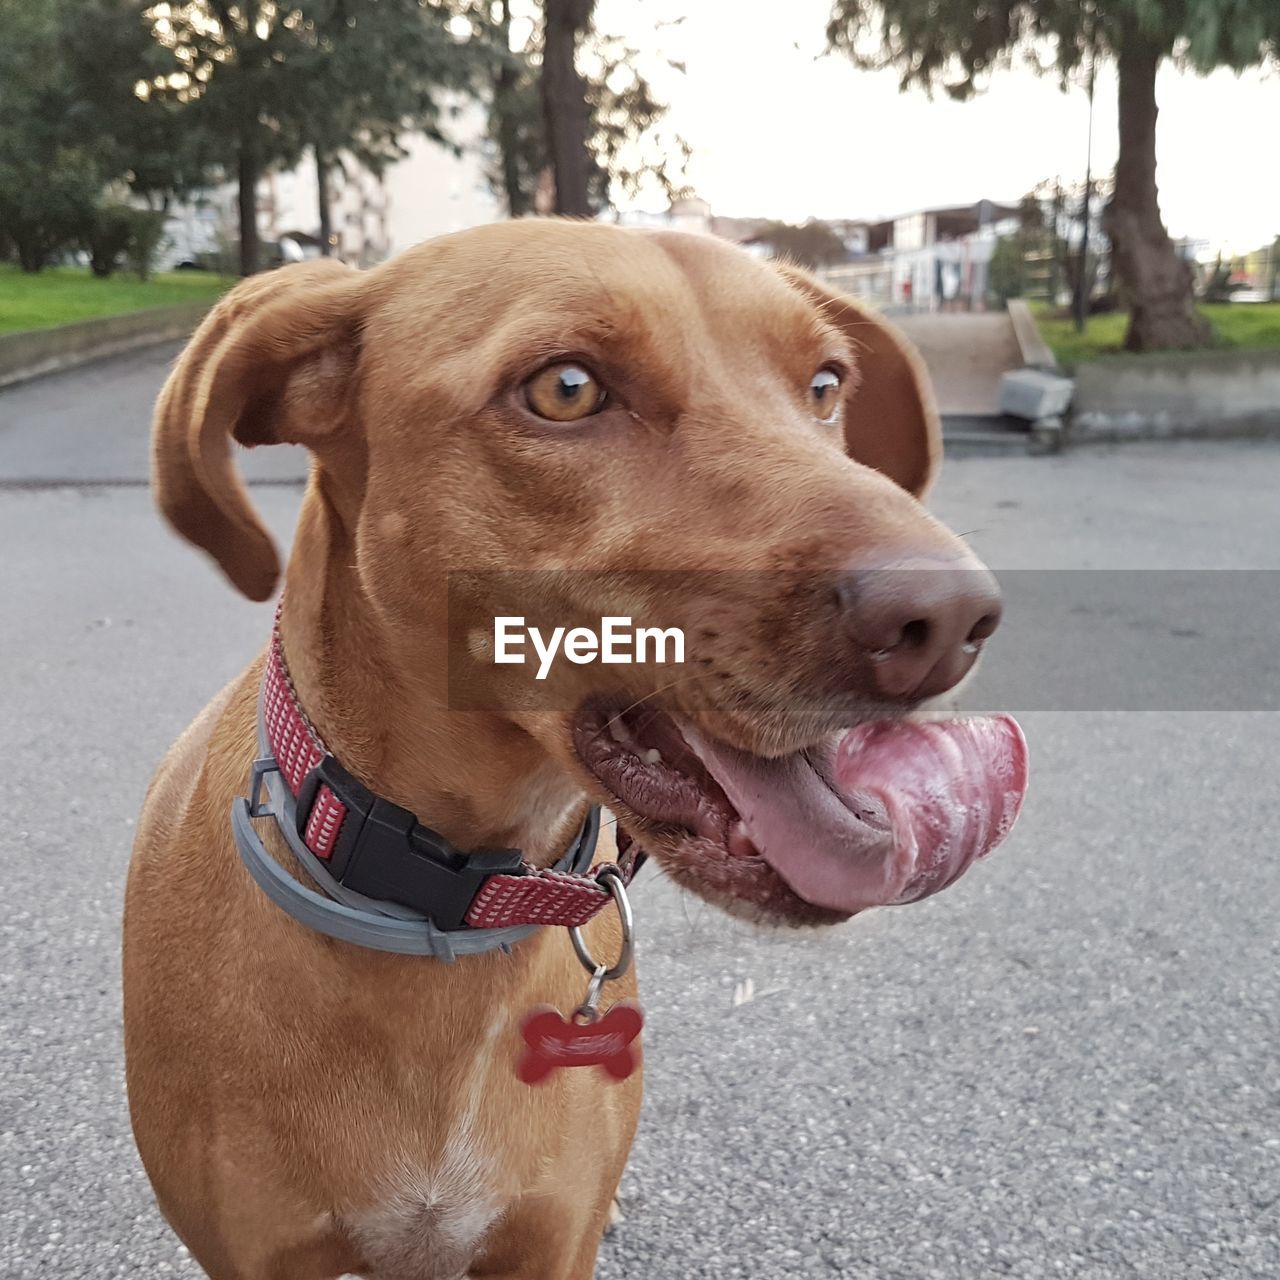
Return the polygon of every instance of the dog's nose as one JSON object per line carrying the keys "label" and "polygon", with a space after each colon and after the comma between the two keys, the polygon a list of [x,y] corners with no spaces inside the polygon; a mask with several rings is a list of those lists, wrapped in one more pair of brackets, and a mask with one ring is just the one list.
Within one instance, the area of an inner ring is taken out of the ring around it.
{"label": "dog's nose", "polygon": [[947,561],[927,556],[908,556],[871,567],[842,573],[834,589],[844,631],[859,651],[859,666],[870,670],[872,682],[880,696],[896,700],[917,700],[936,696],[954,687],[973,668],[984,641],[996,630],[1002,614],[1001,593],[992,573],[977,559],[968,555]]}

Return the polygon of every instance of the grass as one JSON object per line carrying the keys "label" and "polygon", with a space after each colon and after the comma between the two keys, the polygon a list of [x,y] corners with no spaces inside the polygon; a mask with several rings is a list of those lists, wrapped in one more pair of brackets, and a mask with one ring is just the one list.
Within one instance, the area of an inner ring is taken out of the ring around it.
{"label": "grass", "polygon": [[[1064,369],[1069,372],[1082,362],[1122,353],[1128,318],[1123,312],[1089,317],[1084,334],[1076,334],[1073,319],[1042,304],[1031,306],[1042,335]],[[1213,332],[1213,346],[1222,349],[1263,349],[1280,347],[1280,303],[1236,303],[1202,305],[1199,310],[1209,319]]]}
{"label": "grass", "polygon": [[29,276],[11,264],[0,264],[0,333],[48,328],[83,320],[184,303],[213,300],[235,282],[233,278],[201,272],[162,273],[145,282],[121,273],[106,279],[94,278],[87,268],[68,267],[50,268]]}

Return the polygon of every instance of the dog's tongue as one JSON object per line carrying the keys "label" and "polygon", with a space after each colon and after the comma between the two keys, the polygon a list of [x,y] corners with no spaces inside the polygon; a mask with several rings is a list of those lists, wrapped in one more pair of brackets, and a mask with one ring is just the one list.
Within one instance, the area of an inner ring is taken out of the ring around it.
{"label": "dog's tongue", "polygon": [[799,896],[814,904],[849,913],[880,905],[915,901],[943,889],[1004,839],[1019,813],[1027,783],[1027,747],[1020,728],[1011,717],[999,716],[938,722],[881,722],[850,729],[838,743],[828,777],[818,773],[803,753],[772,760],[755,757],[684,728],[685,735],[737,811],[759,853]]}

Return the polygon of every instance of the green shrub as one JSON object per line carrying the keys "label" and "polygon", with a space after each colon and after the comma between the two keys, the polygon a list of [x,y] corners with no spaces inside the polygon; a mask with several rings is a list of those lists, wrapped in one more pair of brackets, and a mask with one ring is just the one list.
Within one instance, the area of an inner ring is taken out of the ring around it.
{"label": "green shrub", "polygon": [[89,254],[91,271],[97,278],[106,278],[112,275],[126,251],[132,235],[132,210],[128,205],[104,203],[86,212],[85,223],[81,236],[83,249]]}
{"label": "green shrub", "polygon": [[1005,235],[998,240],[988,267],[988,288],[993,300],[1002,307],[1012,298],[1020,297],[1025,290],[1024,240],[1021,234]]}
{"label": "green shrub", "polygon": [[141,208],[122,203],[108,201],[100,204],[86,215],[82,243],[89,256],[92,273],[99,278],[109,277],[119,268],[123,259],[138,279],[147,280],[151,275],[156,255],[164,237],[163,229],[165,218],[163,211]]}

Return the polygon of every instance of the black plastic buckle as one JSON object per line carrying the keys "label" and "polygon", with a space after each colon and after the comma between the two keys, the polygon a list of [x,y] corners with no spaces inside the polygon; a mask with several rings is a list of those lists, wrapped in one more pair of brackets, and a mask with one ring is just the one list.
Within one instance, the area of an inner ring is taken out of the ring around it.
{"label": "black plastic buckle", "polygon": [[335,849],[325,864],[330,874],[346,887],[371,898],[395,902],[423,912],[437,928],[447,931],[467,928],[465,916],[484,881],[494,874],[519,875],[526,871],[520,850],[484,849],[462,853],[437,833],[421,825],[411,811],[375,796],[330,756],[326,756],[305,778],[297,796],[296,817],[298,833],[303,837],[319,786],[326,784],[347,810]]}

